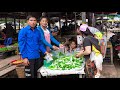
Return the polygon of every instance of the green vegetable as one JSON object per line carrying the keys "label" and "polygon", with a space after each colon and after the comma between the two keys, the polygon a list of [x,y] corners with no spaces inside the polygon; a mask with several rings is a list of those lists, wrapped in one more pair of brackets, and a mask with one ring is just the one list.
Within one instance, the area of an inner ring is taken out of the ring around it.
{"label": "green vegetable", "polygon": [[60,52],[59,51],[58,56],[53,56],[54,61],[53,62],[50,66],[48,66],[49,69],[54,70],[68,70],[76,68],[80,68],[83,62],[83,57],[79,58],[77,58],[74,56],[75,54],[68,56],[67,56],[64,54]]}

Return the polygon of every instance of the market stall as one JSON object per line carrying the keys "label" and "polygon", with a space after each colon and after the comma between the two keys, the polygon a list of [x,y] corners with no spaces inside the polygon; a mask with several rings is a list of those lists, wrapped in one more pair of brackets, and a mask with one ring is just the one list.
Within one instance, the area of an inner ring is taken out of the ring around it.
{"label": "market stall", "polygon": [[11,54],[15,55],[16,51],[18,50],[18,46],[16,42],[15,44],[7,46],[3,45],[0,45],[0,59],[4,59],[10,55],[13,55]]}
{"label": "market stall", "polygon": [[49,77],[61,75],[67,75],[78,74],[80,79],[81,78],[83,78],[81,77],[85,74],[84,69],[85,64],[84,59],[83,57],[79,58],[75,58],[75,56],[74,56],[75,54],[70,54],[68,55],[64,53],[63,55],[60,51],[59,53],[55,52],[53,55],[53,59],[54,58],[52,62],[48,63],[47,64],[45,59],[44,61],[44,65],[40,68],[38,70],[38,78],[41,78],[41,74],[43,77]]}

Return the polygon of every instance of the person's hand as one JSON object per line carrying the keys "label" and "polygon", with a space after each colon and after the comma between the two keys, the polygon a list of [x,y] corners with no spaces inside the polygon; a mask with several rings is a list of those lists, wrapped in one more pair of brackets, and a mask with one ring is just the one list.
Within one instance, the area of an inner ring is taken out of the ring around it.
{"label": "person's hand", "polygon": [[59,47],[62,48],[65,46],[62,44],[60,44]]}
{"label": "person's hand", "polygon": [[27,66],[30,64],[28,59],[26,58],[23,59],[23,63],[26,67]]}
{"label": "person's hand", "polygon": [[47,51],[43,54],[47,54],[45,55],[49,54]]}
{"label": "person's hand", "polygon": [[82,56],[83,56],[83,50],[81,51],[74,56],[77,58],[78,58]]}
{"label": "person's hand", "polygon": [[59,50],[59,47],[53,45],[53,49],[55,50]]}

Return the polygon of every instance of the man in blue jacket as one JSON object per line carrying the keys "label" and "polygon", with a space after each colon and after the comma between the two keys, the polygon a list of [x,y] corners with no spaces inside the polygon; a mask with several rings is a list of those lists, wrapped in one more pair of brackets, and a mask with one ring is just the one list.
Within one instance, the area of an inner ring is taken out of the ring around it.
{"label": "man in blue jacket", "polygon": [[20,30],[19,32],[18,39],[19,49],[22,57],[24,61],[25,69],[25,74],[26,78],[37,78],[37,71],[40,67],[41,62],[40,61],[40,52],[41,50],[43,54],[48,54],[48,53],[44,47],[42,42],[41,41],[41,35],[39,31],[36,26],[37,24],[37,20],[35,16],[30,15],[27,17],[27,21],[28,25]]}

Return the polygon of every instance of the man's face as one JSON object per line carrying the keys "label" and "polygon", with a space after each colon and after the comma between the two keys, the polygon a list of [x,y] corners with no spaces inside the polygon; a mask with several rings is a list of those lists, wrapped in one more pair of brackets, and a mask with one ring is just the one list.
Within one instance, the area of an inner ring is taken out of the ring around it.
{"label": "man's face", "polygon": [[46,18],[42,18],[40,22],[40,25],[44,27],[47,27],[48,23],[48,20]]}
{"label": "man's face", "polygon": [[28,19],[30,20],[27,21],[28,25],[29,25],[33,28],[36,26],[37,22],[36,18],[32,17]]}

